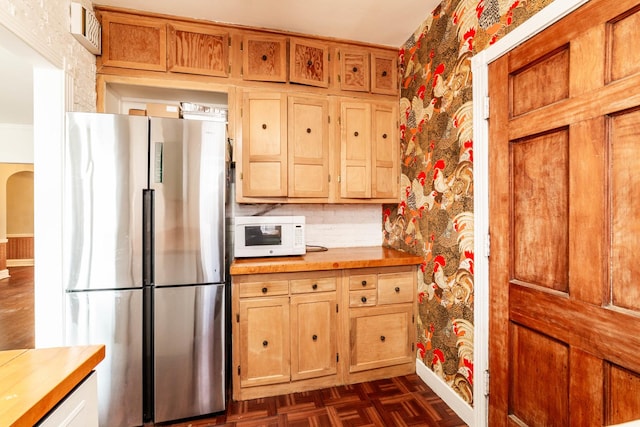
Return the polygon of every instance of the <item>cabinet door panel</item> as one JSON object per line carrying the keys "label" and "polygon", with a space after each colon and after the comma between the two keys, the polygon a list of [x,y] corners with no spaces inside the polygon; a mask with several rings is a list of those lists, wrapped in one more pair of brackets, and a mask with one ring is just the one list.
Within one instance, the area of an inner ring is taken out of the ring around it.
{"label": "cabinet door panel", "polygon": [[276,298],[264,298],[248,300],[241,300],[239,304],[240,318],[240,383],[242,387],[289,382],[290,378],[290,351],[289,328],[289,297],[278,297]]}
{"label": "cabinet door panel", "polygon": [[360,50],[346,50],[344,49],[339,52],[340,72],[339,81],[341,90],[369,92],[369,80],[370,76],[369,63],[369,54]]}
{"label": "cabinet door panel", "polygon": [[205,26],[170,24],[168,28],[168,67],[170,71],[224,77],[228,77],[228,33],[216,30]]}
{"label": "cabinet door panel", "polygon": [[371,194],[371,146],[370,137],[371,115],[370,103],[341,103],[341,197],[348,198],[369,198]]}
{"label": "cabinet door panel", "polygon": [[401,305],[403,306],[385,308],[381,307],[352,309],[350,313],[350,372],[356,372],[411,362],[412,356],[411,346],[412,342],[412,305]]}
{"label": "cabinet door panel", "polygon": [[328,45],[318,42],[310,40],[292,38],[290,42],[290,59],[289,63],[290,69],[290,82],[322,87],[328,87],[329,83],[328,50]]}
{"label": "cabinet door panel", "polygon": [[371,53],[371,93],[396,95],[398,91],[397,64],[397,55],[390,53],[378,53]]}
{"label": "cabinet door panel", "polygon": [[388,104],[375,104],[372,108],[373,145],[372,154],[372,164],[374,169],[372,175],[372,198],[395,198],[398,196],[399,178],[399,153],[400,145],[397,135],[397,106],[390,103]]}
{"label": "cabinet door panel", "polygon": [[336,350],[337,334],[337,315],[336,311],[337,301],[335,292],[321,294],[291,296],[291,338],[292,342],[291,357],[291,380],[305,379],[336,374],[337,370]]}
{"label": "cabinet door panel", "polygon": [[243,40],[243,79],[248,80],[286,82],[286,37],[271,37],[255,35],[246,35]]}
{"label": "cabinet door panel", "polygon": [[380,274],[378,280],[378,304],[390,304],[412,302],[415,285],[415,272],[404,272],[400,273]]}
{"label": "cabinet door panel", "polygon": [[329,153],[328,101],[324,98],[302,97],[290,97],[288,104],[288,146],[289,157],[288,161],[289,169],[288,181],[289,185],[288,192],[289,197],[328,197]]}

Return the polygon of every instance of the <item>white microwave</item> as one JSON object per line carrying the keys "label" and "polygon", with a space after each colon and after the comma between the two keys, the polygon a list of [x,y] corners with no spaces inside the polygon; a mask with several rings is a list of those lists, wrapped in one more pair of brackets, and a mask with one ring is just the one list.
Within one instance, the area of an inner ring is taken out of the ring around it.
{"label": "white microwave", "polygon": [[247,217],[235,217],[234,232],[234,257],[257,257],[299,255],[306,253],[305,236],[305,216],[249,216]]}

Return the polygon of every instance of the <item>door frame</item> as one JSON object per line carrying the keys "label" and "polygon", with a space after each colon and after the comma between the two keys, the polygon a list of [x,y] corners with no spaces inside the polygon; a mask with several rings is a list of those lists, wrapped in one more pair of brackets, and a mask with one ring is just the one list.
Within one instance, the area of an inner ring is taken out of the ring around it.
{"label": "door frame", "polygon": [[488,396],[490,380],[488,363],[489,357],[489,262],[488,257],[490,253],[489,213],[489,167],[488,163],[489,145],[489,124],[488,120],[490,104],[488,89],[489,76],[488,69],[489,64],[561,19],[590,0],[565,0],[553,2],[485,50],[472,57],[472,69],[474,165],[474,251],[477,255],[475,259],[474,283],[475,291],[474,330],[475,344],[474,367],[474,415],[473,426],[486,426],[488,422]]}

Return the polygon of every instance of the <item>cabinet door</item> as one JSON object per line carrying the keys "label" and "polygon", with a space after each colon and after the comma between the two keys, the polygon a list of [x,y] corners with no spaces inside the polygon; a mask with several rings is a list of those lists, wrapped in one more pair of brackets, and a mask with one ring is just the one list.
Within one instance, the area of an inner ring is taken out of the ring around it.
{"label": "cabinet door", "polygon": [[328,45],[315,41],[304,39],[291,38],[290,43],[290,59],[289,63],[290,69],[290,81],[296,83],[327,88],[329,84],[328,50]]}
{"label": "cabinet door", "polygon": [[291,380],[299,380],[337,374],[337,352],[336,348],[337,336],[337,315],[336,311],[337,301],[335,292],[307,295],[296,295],[291,297]]}
{"label": "cabinet door", "polygon": [[374,104],[372,107],[372,141],[373,145],[372,150],[372,198],[398,198],[399,176],[399,155],[400,145],[397,135],[397,104],[386,103],[384,104]]}
{"label": "cabinet door", "polygon": [[412,321],[413,305],[409,304],[405,304],[396,306],[350,309],[350,373],[407,363],[412,362],[413,325]]}
{"label": "cabinet door", "polygon": [[328,102],[326,98],[302,97],[292,97],[288,100],[288,197],[328,197],[329,189],[329,136],[328,113]]}
{"label": "cabinet door", "polygon": [[340,155],[341,161],[341,183],[340,192],[342,198],[371,198],[371,142],[370,138],[371,116],[370,104],[363,102],[342,102],[341,107],[341,151]]}
{"label": "cabinet door", "polygon": [[398,95],[397,61],[397,55],[394,53],[371,52],[371,93]]}
{"label": "cabinet door", "polygon": [[250,197],[262,196],[266,197],[287,196],[287,135],[286,128],[287,106],[285,96],[280,93],[264,93],[250,92],[244,94],[243,109],[243,125],[242,158],[243,166],[242,183],[243,195]]}
{"label": "cabinet door", "polygon": [[166,25],[163,21],[134,15],[102,12],[101,16],[102,34],[102,53],[101,60],[103,66],[160,71],[166,71]]}
{"label": "cabinet door", "polygon": [[239,301],[240,385],[243,387],[290,382],[290,350],[289,327],[289,297],[274,297],[243,300]]}
{"label": "cabinet door", "polygon": [[170,71],[176,72],[223,77],[228,77],[228,43],[228,33],[205,26],[201,26],[193,24],[174,24],[168,25],[168,67]]}
{"label": "cabinet door", "polygon": [[341,49],[338,54],[340,71],[339,77],[340,89],[342,90],[368,92],[370,79],[369,54],[360,50],[355,50]]}
{"label": "cabinet door", "polygon": [[286,38],[282,37],[274,37],[254,35],[246,35],[243,40],[243,79],[248,80],[282,82],[286,82]]}

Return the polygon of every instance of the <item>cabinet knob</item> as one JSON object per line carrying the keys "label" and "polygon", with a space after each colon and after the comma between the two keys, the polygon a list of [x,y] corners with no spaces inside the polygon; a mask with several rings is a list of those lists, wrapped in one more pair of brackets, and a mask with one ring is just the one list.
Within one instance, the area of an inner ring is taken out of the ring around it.
{"label": "cabinet knob", "polygon": [[310,134],[311,133],[311,129],[309,127],[308,129],[307,127],[306,132]]}
{"label": "cabinet knob", "polygon": [[388,76],[387,75],[387,71],[384,71],[380,74],[384,77]]}
{"label": "cabinet knob", "polygon": [[354,134],[355,137],[358,137],[359,135],[358,131],[355,131]]}
{"label": "cabinet knob", "polygon": [[384,342],[386,338],[384,337],[386,336],[380,336],[380,340],[383,342]]}
{"label": "cabinet knob", "polygon": [[268,290],[267,287],[263,287],[261,291],[262,291],[263,294],[266,294]]}
{"label": "cabinet knob", "polygon": [[262,129],[267,129],[267,125],[266,124],[262,124]]}
{"label": "cabinet knob", "polygon": [[268,345],[268,341],[266,340],[265,339],[262,343],[263,347],[267,347]]}
{"label": "cabinet knob", "polygon": [[318,286],[315,282],[312,286],[312,289],[315,290],[319,287]]}
{"label": "cabinet knob", "polygon": [[399,293],[400,292],[400,288],[398,287],[396,287],[395,290],[396,293]]}
{"label": "cabinet knob", "polygon": [[313,341],[317,341],[318,337],[315,333],[312,337],[312,339]]}
{"label": "cabinet knob", "polygon": [[308,60],[307,62],[307,66],[310,67],[313,65],[313,61],[312,60]]}
{"label": "cabinet knob", "polygon": [[362,303],[366,303],[367,302],[367,298],[365,296],[361,297],[361,299]]}
{"label": "cabinet knob", "polygon": [[364,287],[367,285],[367,281],[366,280],[362,280],[361,285],[362,283],[363,288]]}
{"label": "cabinet knob", "polygon": [[352,70],[354,73],[358,71],[358,68],[357,67],[353,67]]}
{"label": "cabinet knob", "polygon": [[261,59],[264,61],[266,61],[268,59],[267,55],[262,55]]}
{"label": "cabinet knob", "polygon": [[383,139],[387,139],[387,135],[385,132],[382,136]]}

